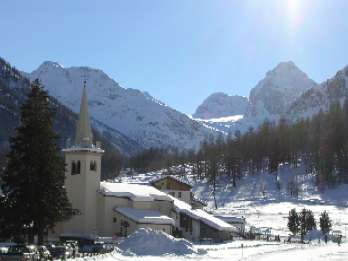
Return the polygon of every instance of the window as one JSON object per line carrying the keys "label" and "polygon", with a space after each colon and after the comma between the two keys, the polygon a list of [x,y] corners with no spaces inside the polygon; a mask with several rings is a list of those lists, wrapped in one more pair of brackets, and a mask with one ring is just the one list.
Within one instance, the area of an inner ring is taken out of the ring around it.
{"label": "window", "polygon": [[180,214],[180,220],[179,222],[181,229],[182,227],[185,232],[189,232],[192,233],[192,218],[185,214],[181,213]]}
{"label": "window", "polygon": [[80,161],[74,162],[76,161],[72,161],[71,168],[71,175],[73,175],[80,174],[81,168],[81,163]]}
{"label": "window", "polygon": [[77,161],[76,172],[76,174],[80,174],[81,172],[81,162],[79,161]]}
{"label": "window", "polygon": [[174,197],[175,196],[175,192],[170,192],[169,194]]}
{"label": "window", "polygon": [[181,198],[182,196],[182,192],[178,192],[178,197]]}
{"label": "window", "polygon": [[95,160],[92,160],[90,163],[90,170],[92,171],[96,171],[97,169],[97,164]]}
{"label": "window", "polygon": [[115,216],[113,219],[113,223],[117,223],[117,218]]}
{"label": "window", "polygon": [[127,236],[128,234],[128,228],[130,225],[127,221],[123,220],[121,220],[120,227],[120,231],[122,236]]}
{"label": "window", "polygon": [[71,175],[75,175],[76,173],[76,165],[75,161],[72,161],[71,166]]}

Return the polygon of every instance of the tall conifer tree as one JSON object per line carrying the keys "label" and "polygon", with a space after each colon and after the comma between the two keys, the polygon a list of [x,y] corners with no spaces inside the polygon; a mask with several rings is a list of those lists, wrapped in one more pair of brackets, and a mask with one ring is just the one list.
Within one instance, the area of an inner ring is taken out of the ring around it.
{"label": "tall conifer tree", "polygon": [[4,195],[1,201],[1,205],[3,216],[2,222],[6,225],[0,225],[0,230],[8,236],[11,236],[17,239],[27,233],[30,242],[37,234],[39,243],[42,243],[44,234],[58,222],[69,218],[73,213],[64,187],[65,171],[65,164],[58,147],[58,138],[53,129],[53,118],[54,114],[50,106],[49,98],[47,94],[42,88],[38,80],[36,80],[32,83],[30,92],[26,102],[21,109],[21,121],[19,126],[16,131],[15,137],[11,138],[7,165],[4,172],[2,188]]}

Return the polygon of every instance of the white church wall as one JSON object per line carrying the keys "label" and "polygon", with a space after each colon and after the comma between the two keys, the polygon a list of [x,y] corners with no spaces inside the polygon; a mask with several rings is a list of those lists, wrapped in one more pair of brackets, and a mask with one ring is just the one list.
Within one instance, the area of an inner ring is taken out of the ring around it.
{"label": "white church wall", "polygon": [[154,202],[152,201],[132,201],[132,205],[131,207],[136,209],[149,210],[154,209]]}
{"label": "white church wall", "polygon": [[114,235],[119,232],[119,228],[117,222],[114,222],[114,218],[117,217],[115,214],[114,208],[119,207],[131,207],[131,202],[128,198],[110,197],[106,197],[99,193],[98,192],[97,198],[98,206],[97,221],[98,227],[98,231],[99,235],[109,237]]}
{"label": "white church wall", "polygon": [[[77,235],[92,236],[97,234],[97,223],[96,219],[97,207],[96,191],[99,189],[101,161],[101,153],[97,153],[85,151],[65,151],[65,161],[67,166],[65,176],[66,176],[65,185],[69,199],[74,209],[78,209],[80,213],[68,221],[63,224],[63,233]],[[76,163],[80,162],[80,173],[72,173],[72,162]],[[97,164],[97,170],[91,170],[90,167],[91,161],[95,161]]]}
{"label": "white church wall", "polygon": [[[166,233],[171,235],[172,233],[172,225],[156,224],[148,224],[138,223],[131,219],[125,216],[118,212],[114,212],[114,216],[116,219],[116,223],[117,230],[116,228],[117,233],[115,233],[119,236],[124,236],[128,235],[132,233],[136,230],[140,228],[150,228],[155,230],[162,231]],[[126,227],[122,225],[126,222],[128,226]]]}

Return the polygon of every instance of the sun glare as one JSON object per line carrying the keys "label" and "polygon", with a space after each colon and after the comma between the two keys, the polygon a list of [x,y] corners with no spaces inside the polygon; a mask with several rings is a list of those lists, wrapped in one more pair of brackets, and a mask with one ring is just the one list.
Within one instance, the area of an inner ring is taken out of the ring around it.
{"label": "sun glare", "polygon": [[291,28],[293,29],[297,28],[295,27],[300,23],[302,16],[301,18],[300,8],[301,0],[287,0],[287,8],[288,16]]}

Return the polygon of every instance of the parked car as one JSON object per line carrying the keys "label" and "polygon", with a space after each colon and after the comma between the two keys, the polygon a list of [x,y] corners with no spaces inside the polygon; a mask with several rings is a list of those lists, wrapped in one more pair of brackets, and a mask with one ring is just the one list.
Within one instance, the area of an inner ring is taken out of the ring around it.
{"label": "parked car", "polygon": [[48,249],[50,253],[52,259],[65,259],[70,258],[71,255],[69,249],[64,245],[52,245],[48,247]]}
{"label": "parked car", "polygon": [[112,243],[104,243],[104,248],[106,253],[110,253],[111,252],[115,249],[115,245]]}
{"label": "parked car", "polygon": [[74,258],[79,256],[79,251],[78,242],[76,241],[66,241],[65,244],[68,248],[70,253],[70,257]]}
{"label": "parked car", "polygon": [[51,259],[51,255],[49,251],[46,246],[42,245],[43,246],[38,246],[37,250],[38,250],[40,256],[40,260],[47,260]]}
{"label": "parked car", "polygon": [[15,246],[10,246],[7,251],[7,253],[1,254],[1,261],[38,261],[40,260],[40,256],[35,246],[27,245],[17,245]]}
{"label": "parked car", "polygon": [[88,244],[84,245],[80,248],[80,252],[84,253],[95,254],[101,254],[109,252],[111,252],[109,247],[103,243],[96,243],[92,244]]}

